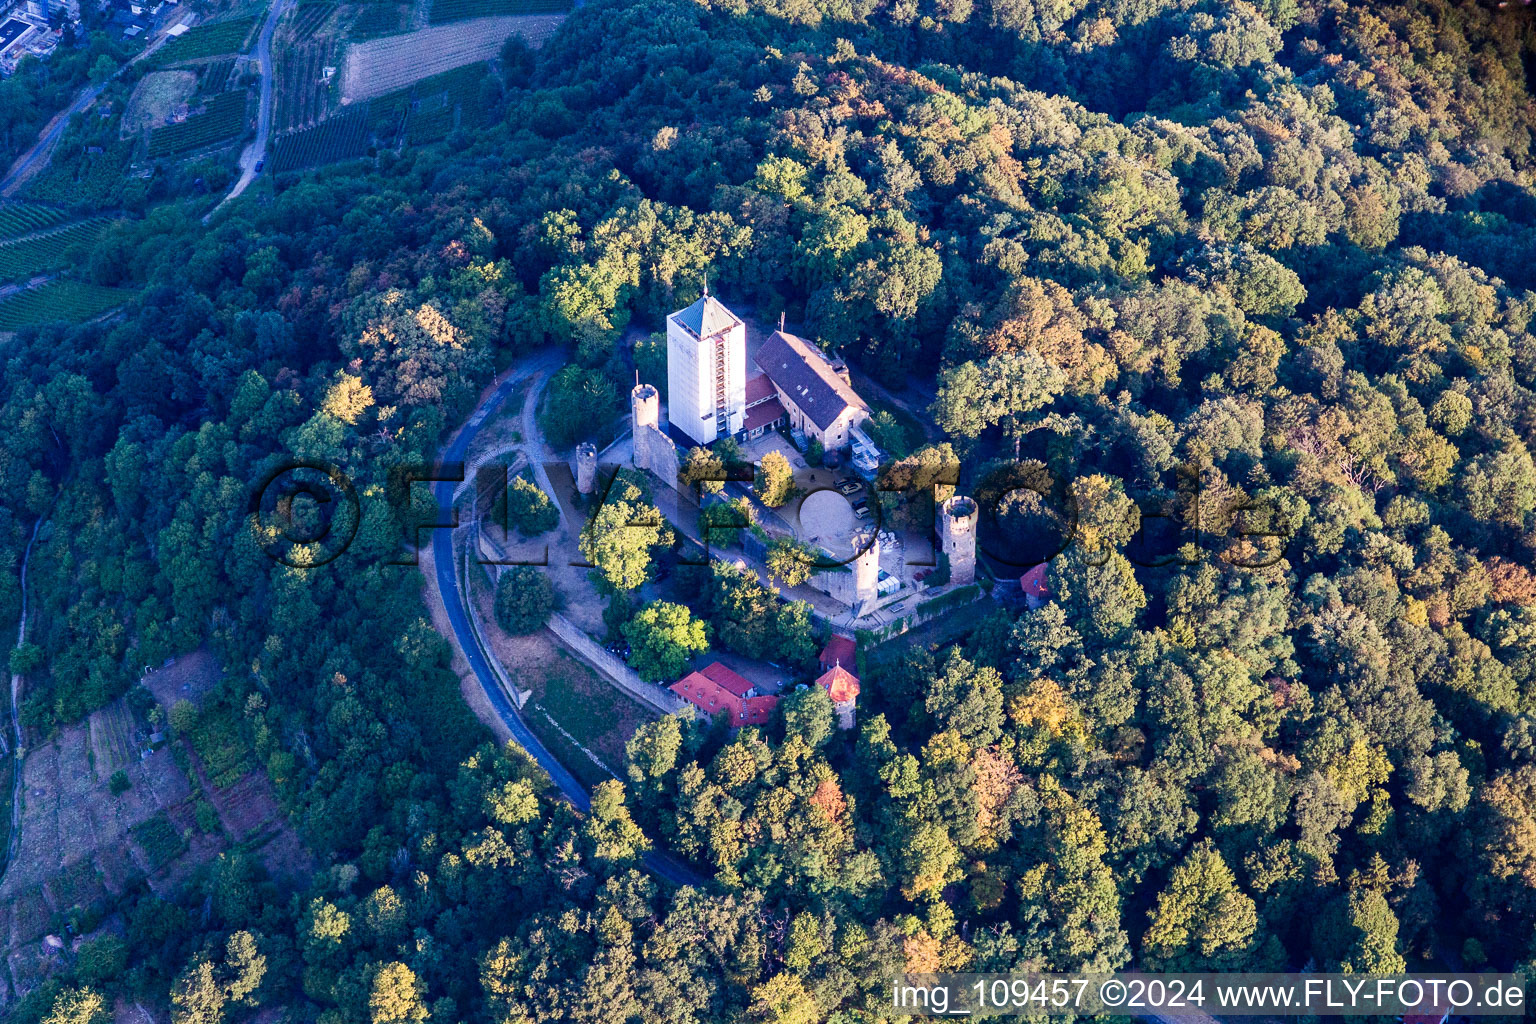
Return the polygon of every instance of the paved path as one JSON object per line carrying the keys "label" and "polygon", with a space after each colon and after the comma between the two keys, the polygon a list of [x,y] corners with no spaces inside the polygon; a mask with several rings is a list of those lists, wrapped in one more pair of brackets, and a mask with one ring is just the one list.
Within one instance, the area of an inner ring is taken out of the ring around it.
{"label": "paved path", "polygon": [[[48,165],[54,148],[65,132],[72,118],[91,108],[106,86],[105,82],[86,85],[71,103],[45,125],[36,143],[18,157],[4,177],[0,179],[0,197],[13,197],[29,179]],[[152,55],[168,41],[170,30],[192,15],[188,12],[166,25],[146,47],[143,51],[116,71],[108,82],[124,73],[128,68]]]}
{"label": "paved path", "polygon": [[[490,706],[507,726],[515,741],[543,768],[566,799],[583,813],[590,812],[590,798],[582,784],[560,763],[527,726],[502,686],[471,628],[457,579],[457,564],[453,549],[453,530],[433,530],[432,542],[437,588],[456,639]],[[481,403],[441,455],[441,463],[461,463],[481,428],[499,409],[519,383],[535,374],[546,373],[557,357],[547,354],[526,359],[503,378]],[[653,850],[645,855],[645,865],[652,874],[678,885],[701,885],[705,880],[674,857]],[[433,486],[439,521],[451,520],[455,484],[446,480]],[[542,450],[542,434],[524,434],[538,452]]]}
{"label": "paved path", "polygon": [[242,152],[239,162],[242,174],[231,190],[213,211],[204,217],[205,225],[217,210],[243,193],[257,176],[256,165],[265,161],[271,132],[275,67],[272,54],[272,42],[276,27],[282,16],[293,4],[295,0],[275,0],[259,35],[256,51],[261,74],[261,85],[256,137]]}

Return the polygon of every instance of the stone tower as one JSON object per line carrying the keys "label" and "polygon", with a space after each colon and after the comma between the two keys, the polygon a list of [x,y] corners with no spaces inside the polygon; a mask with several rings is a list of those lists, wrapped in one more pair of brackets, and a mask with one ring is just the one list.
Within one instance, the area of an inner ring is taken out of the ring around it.
{"label": "stone tower", "polygon": [[591,495],[595,488],[597,465],[597,452],[594,445],[583,442],[576,447],[576,454],[575,475],[578,492],[584,495]]}
{"label": "stone tower", "polygon": [[653,435],[659,432],[659,392],[653,385],[637,384],[631,391],[632,415],[633,464],[637,469],[650,469],[652,450],[655,439]]}
{"label": "stone tower", "polygon": [[942,552],[948,559],[951,572],[950,581],[955,584],[968,584],[974,581],[976,573],[976,529],[978,517],[978,506],[972,498],[956,495],[941,504],[936,523]]}
{"label": "stone tower", "polygon": [[680,459],[675,443],[660,429],[659,391],[652,385],[638,383],[631,391],[633,457],[632,462],[635,468],[649,471],[673,488],[677,488]]}
{"label": "stone tower", "polygon": [[851,539],[856,555],[852,564],[854,579],[854,609],[859,613],[873,603],[878,595],[879,553],[880,546],[878,534],[873,531],[857,531]]}

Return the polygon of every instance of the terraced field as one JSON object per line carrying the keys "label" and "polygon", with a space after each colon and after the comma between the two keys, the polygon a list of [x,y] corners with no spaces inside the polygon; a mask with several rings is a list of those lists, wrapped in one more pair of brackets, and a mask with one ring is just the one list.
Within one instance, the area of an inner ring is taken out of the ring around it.
{"label": "terraced field", "polygon": [[230,77],[237,63],[237,57],[225,57],[202,64],[198,87],[199,92],[205,94],[216,94],[225,91]]}
{"label": "terraced field", "polygon": [[572,6],[569,0],[433,0],[430,13],[430,23],[437,24],[488,16],[548,14],[567,12]]}
{"label": "terraced field", "polygon": [[111,288],[76,281],[55,281],[0,301],[0,332],[53,323],[75,323],[90,320],[124,304],[135,294],[132,290]]}
{"label": "terraced field", "polygon": [[79,222],[6,242],[0,244],[0,283],[24,280],[42,272],[59,269],[70,264],[71,251],[90,246],[105,227],[106,220],[94,219]]}
{"label": "terraced field", "polygon": [[156,63],[162,67],[199,59],[243,52],[257,18],[252,16],[205,24],[194,28],[167,43],[156,56]]}
{"label": "terraced field", "polygon": [[274,128],[280,132],[312,125],[323,119],[330,104],[330,84],[321,81],[324,67],[336,63],[336,50],[334,40],[318,39],[313,41],[294,45],[279,52],[278,61]]}
{"label": "terraced field", "polygon": [[149,144],[149,156],[156,157],[193,151],[242,133],[246,125],[247,92],[243,91],[220,93],[208,101],[204,112],[194,115],[179,123],[167,125],[152,132]]}
{"label": "terraced field", "polygon": [[325,24],[338,5],[330,0],[310,0],[301,3],[293,17],[291,29],[295,41],[306,41],[314,37]]}
{"label": "terraced field", "polygon": [[68,215],[65,211],[51,207],[21,203],[0,203],[0,239],[14,238],[49,228],[67,219]]}
{"label": "terraced field", "polygon": [[355,102],[395,92],[423,79],[467,65],[495,59],[507,39],[518,34],[537,47],[561,24],[563,14],[539,15],[473,19],[353,44],[348,48],[342,78],[342,95],[345,102]]}
{"label": "terraced field", "polygon": [[291,171],[363,156],[367,151],[369,111],[366,104],[346,110],[311,127],[281,135],[275,138],[271,163],[273,172]]}

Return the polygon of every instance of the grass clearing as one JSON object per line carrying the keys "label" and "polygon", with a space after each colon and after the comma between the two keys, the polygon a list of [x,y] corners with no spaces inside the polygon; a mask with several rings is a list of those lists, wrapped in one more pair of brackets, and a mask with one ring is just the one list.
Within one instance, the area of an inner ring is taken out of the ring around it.
{"label": "grass clearing", "polygon": [[76,256],[94,243],[106,225],[106,220],[93,219],[78,222],[33,235],[0,243],[0,283],[24,280],[36,274],[62,268],[71,264]]}
{"label": "grass clearing", "polygon": [[562,21],[564,15],[538,15],[523,17],[478,18],[352,44],[345,55],[341,92],[345,103],[391,94],[422,80],[467,65],[496,59],[508,37],[520,35],[537,47]]}
{"label": "grass clearing", "polygon": [[134,290],[113,288],[75,281],[54,281],[0,301],[0,330],[8,331],[54,323],[78,323],[88,321],[124,304],[136,294]]}
{"label": "grass clearing", "polygon": [[192,71],[159,71],[146,74],[135,88],[128,101],[121,123],[121,136],[128,137],[165,124],[178,107],[188,102],[198,89],[199,75]]}

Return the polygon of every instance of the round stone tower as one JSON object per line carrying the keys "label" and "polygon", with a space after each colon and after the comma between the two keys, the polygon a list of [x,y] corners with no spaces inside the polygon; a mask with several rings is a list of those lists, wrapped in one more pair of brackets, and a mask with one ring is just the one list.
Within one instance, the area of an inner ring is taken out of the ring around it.
{"label": "round stone tower", "polygon": [[655,451],[659,438],[659,392],[653,385],[637,384],[631,391],[632,419],[633,466],[643,470],[653,468]]}
{"label": "round stone tower", "polygon": [[941,504],[937,521],[937,528],[942,552],[948,559],[951,573],[950,581],[955,584],[967,584],[974,581],[976,564],[976,529],[978,517],[978,506],[972,498],[956,495]]}
{"label": "round stone tower", "polygon": [[578,492],[584,495],[591,495],[595,488],[597,465],[597,450],[593,444],[583,442],[576,447],[575,474]]}
{"label": "round stone tower", "polygon": [[854,578],[854,609],[859,611],[871,604],[878,597],[879,552],[880,546],[878,533],[871,531],[857,531],[851,539],[856,554],[852,566]]}
{"label": "round stone tower", "polygon": [[650,427],[659,429],[659,393],[653,385],[639,384],[632,389],[632,405],[633,429],[638,433],[642,427]]}

